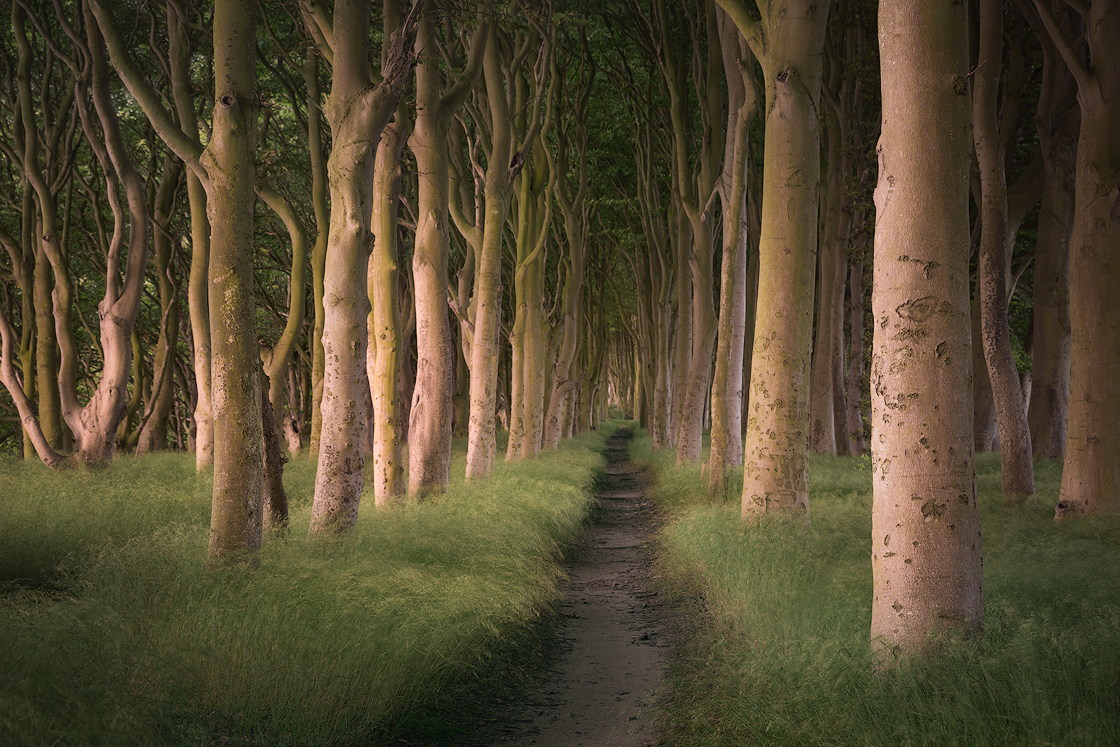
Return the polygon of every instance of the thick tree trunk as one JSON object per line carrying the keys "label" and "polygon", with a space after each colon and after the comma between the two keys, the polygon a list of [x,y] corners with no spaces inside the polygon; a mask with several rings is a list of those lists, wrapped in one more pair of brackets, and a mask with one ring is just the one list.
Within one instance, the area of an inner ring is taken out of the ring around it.
{"label": "thick tree trunk", "polygon": [[1011,248],[1008,241],[1008,209],[1005,158],[997,121],[997,91],[1001,70],[1003,4],[997,0],[980,0],[980,62],[973,76],[973,106],[974,140],[982,186],[981,217],[982,227],[979,266],[979,286],[983,347],[997,413],[1000,442],[1002,490],[1005,506],[1017,505],[1034,494],[1033,460],[1025,408],[1016,365],[1011,351],[1006,277],[1009,273]]}
{"label": "thick tree trunk", "polygon": [[386,43],[392,45],[383,67],[384,83],[373,85],[368,64],[370,6],[357,0],[336,0],[333,24],[333,86],[326,112],[334,139],[328,163],[331,215],[324,279],[324,370],[321,431],[311,523],[311,532],[346,533],[354,528],[362,492],[365,455],[366,407],[369,390],[365,363],[368,340],[367,321],[370,306],[366,287],[368,259],[375,238],[370,234],[372,161],[375,147],[398,102],[411,63],[412,43],[409,34],[416,28],[412,19]]}
{"label": "thick tree trunk", "polygon": [[929,651],[943,637],[980,631],[983,611],[981,549],[971,425],[972,409],[967,397],[970,368],[968,273],[969,244],[968,201],[971,160],[967,44],[967,6],[904,0],[884,0],[879,7],[879,40],[883,59],[893,61],[882,74],[883,121],[879,147],[879,182],[875,193],[876,217],[873,309],[875,326],[872,384],[873,565],[874,583],[871,636],[884,664],[896,657]]}
{"label": "thick tree trunk", "polygon": [[[542,140],[538,140],[531,163],[521,173],[517,197],[514,278],[514,322],[510,337],[512,358],[511,373],[511,414],[506,459],[530,459],[539,455],[543,428],[544,395],[543,266],[543,254],[548,236],[551,213],[551,170],[546,159]],[[524,95],[519,91],[519,104]],[[524,88],[523,79],[518,88]]]}
{"label": "thick tree trunk", "polygon": [[820,147],[819,112],[823,45],[829,6],[801,0],[772,8],[767,24],[768,32],[763,39],[760,28],[740,4],[719,0],[742,31],[762,67],[766,88],[766,127],[757,314],[754,333],[748,426],[744,447],[745,470],[741,514],[746,521],[774,511],[808,515],[809,378],[818,209],[820,194]]}
{"label": "thick tree trunk", "polygon": [[251,0],[232,0],[216,5],[213,34],[216,76],[212,135],[201,160],[210,180],[208,207],[212,248],[209,265],[209,311],[212,348],[214,436],[214,479],[209,556],[213,562],[255,562],[261,542],[263,519],[262,490],[263,441],[259,347],[256,333],[253,264],[253,231],[254,165],[257,135],[258,101],[254,49],[243,41],[254,37],[256,6]]}
{"label": "thick tree trunk", "polygon": [[1070,316],[1072,329],[1069,416],[1062,484],[1055,519],[1090,513],[1115,513],[1120,511],[1120,442],[1115,425],[1120,421],[1120,361],[1120,306],[1113,301],[1120,276],[1120,153],[1116,146],[1116,134],[1120,129],[1120,61],[1120,7],[1119,0],[1093,0],[1085,26],[1089,55],[1088,66],[1063,33],[1046,3],[1035,2],[1061,54],[1077,80],[1081,119],[1076,165],[1076,206],[1070,246]]}
{"label": "thick tree trunk", "polygon": [[[409,425],[409,494],[416,497],[445,492],[449,484],[453,405],[452,398],[454,350],[447,310],[447,267],[450,243],[447,210],[449,191],[447,168],[447,144],[439,109],[439,73],[436,60],[421,51],[417,71],[418,104],[416,126],[410,146],[416,158],[419,175],[418,224],[412,262],[416,311],[418,364]],[[434,41],[434,27],[426,12],[421,21],[419,39],[426,50]],[[466,373],[465,364],[459,371]]]}

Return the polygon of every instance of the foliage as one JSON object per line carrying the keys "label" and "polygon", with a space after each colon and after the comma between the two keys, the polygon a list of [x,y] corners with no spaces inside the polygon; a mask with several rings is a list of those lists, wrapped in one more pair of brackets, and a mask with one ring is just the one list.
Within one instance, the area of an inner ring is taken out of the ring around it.
{"label": "foliage", "polygon": [[208,523],[209,480],[193,477],[193,461],[182,453],[120,459],[106,472],[52,474],[40,466],[4,460],[0,465],[6,479],[0,507],[9,518],[0,551],[3,589],[0,625],[6,632],[0,647],[0,744],[367,744],[410,711],[431,706],[485,662],[497,644],[541,615],[557,599],[560,548],[574,537],[589,510],[589,488],[602,463],[605,434],[588,433],[535,461],[500,466],[487,483],[457,484],[442,499],[375,512],[371,494],[352,537],[313,543],[307,537],[315,464],[305,457],[291,462],[285,478],[292,506],[292,533],[266,541],[258,570],[248,574],[208,568],[204,562]]}
{"label": "foliage", "polygon": [[978,457],[978,482],[984,532],[986,619],[982,640],[948,645],[936,660],[909,662],[887,673],[875,674],[869,639],[871,588],[870,538],[871,476],[857,458],[813,457],[811,464],[811,526],[777,521],[746,529],[740,524],[738,507],[708,506],[701,483],[672,470],[673,454],[650,451],[648,437],[636,438],[632,454],[653,466],[656,499],[670,514],[659,544],[667,571],[690,587],[707,608],[694,625],[696,641],[686,646],[672,676],[676,682],[666,723],[666,743],[676,745],[854,745],[1015,744],[1112,745],[1120,727],[1120,700],[1115,685],[1120,656],[1120,570],[1106,560],[1120,539],[1120,526],[1108,518],[1054,525],[1051,508],[1059,488],[1061,464],[1049,460],[1037,464],[1038,502],[1011,511],[1002,507],[998,454]]}

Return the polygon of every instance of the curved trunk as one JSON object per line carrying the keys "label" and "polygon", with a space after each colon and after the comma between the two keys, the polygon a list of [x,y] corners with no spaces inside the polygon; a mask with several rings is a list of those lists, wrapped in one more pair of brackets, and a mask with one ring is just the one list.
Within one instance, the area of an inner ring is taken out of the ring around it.
{"label": "curved trunk", "polygon": [[[1116,207],[1120,200],[1120,152],[1116,147],[1116,132],[1120,130],[1120,112],[1114,104],[1120,97],[1120,0],[1094,0],[1085,26],[1091,64],[1086,68],[1070,45],[1055,40],[1078,81],[1078,100],[1081,105],[1081,121],[1076,164],[1076,207],[1070,246],[1071,325],[1072,329],[1070,396],[1065,460],[1056,518],[1085,513],[1117,513],[1120,509],[1120,441],[1115,433],[1120,417],[1120,378],[1114,374],[1120,367],[1120,307],[1113,301],[1120,276],[1120,217]],[[1046,19],[1046,9],[1037,4]]]}
{"label": "curved trunk", "polygon": [[[304,230],[294,210],[288,201],[265,184],[257,187],[258,196],[271,208],[284,223],[289,235],[292,249],[291,268],[289,282],[289,306],[285,327],[275,345],[269,350],[262,349],[262,357],[265,363],[266,389],[270,404],[271,414],[268,420],[277,431],[276,438],[279,443],[280,435],[279,423],[294,421],[284,417],[284,396],[288,389],[290,364],[303,327],[306,285],[307,244]],[[300,446],[298,432],[293,432],[294,438],[289,440],[291,454],[298,453]],[[294,410],[297,404],[292,400],[289,406]],[[296,430],[288,427],[285,432]]]}
{"label": "curved trunk", "polygon": [[513,150],[510,114],[497,38],[492,34],[487,39],[483,68],[492,126],[490,155],[484,183],[485,206],[482,238],[475,271],[474,298],[475,309],[470,371],[470,408],[467,457],[465,474],[467,481],[488,478],[494,470],[496,427],[495,422],[498,400],[497,385],[499,361],[498,348],[501,308],[501,255],[508,201]]}
{"label": "curved trunk", "polygon": [[[210,251],[210,226],[207,214],[207,195],[202,183],[193,169],[187,169],[186,175],[191,227],[191,260],[188,281],[188,310],[192,339],[196,399],[194,413],[196,469],[203,470],[212,467],[214,456],[211,367],[211,346],[208,291],[208,274]],[[174,4],[167,2],[167,20],[172,93],[181,131],[189,137],[197,139],[198,131],[190,79],[190,52],[184,22]]]}
{"label": "curved trunk", "polygon": [[153,359],[154,380],[146,419],[137,437],[136,452],[143,453],[167,449],[167,426],[174,400],[174,383],[173,368],[179,337],[179,307],[178,287],[169,273],[173,271],[171,260],[174,249],[171,243],[170,222],[174,205],[173,200],[181,174],[180,162],[169,154],[165,157],[162,179],[153,204],[152,219],[158,228],[152,234],[152,258],[158,281],[161,316],[160,330]]}
{"label": "curved trunk", "polygon": [[996,0],[980,0],[980,54],[983,64],[979,65],[973,77],[974,139],[982,190],[981,219],[982,225],[979,266],[979,287],[983,348],[996,407],[1000,444],[1002,489],[1005,505],[1016,505],[1034,494],[1033,460],[1023,396],[1010,342],[1007,284],[1006,280],[1010,270],[1007,191],[1004,148],[999,136],[996,108],[1001,54],[1003,4]]}
{"label": "curved trunk", "polygon": [[[401,186],[401,157],[409,129],[407,107],[398,104],[394,118],[385,127],[377,147],[373,175],[371,229],[373,236],[373,250],[370,256],[367,278],[367,292],[371,308],[369,316],[369,346],[367,352],[367,374],[369,379],[374,429],[372,478],[376,505],[381,505],[405,493],[404,467],[405,417],[400,388],[406,351],[400,310],[399,273],[398,218]],[[384,18],[384,37],[388,39],[400,24],[399,10],[395,2],[387,3]]]}
{"label": "curved trunk", "polygon": [[333,73],[332,88],[326,112],[334,139],[328,163],[330,202],[330,225],[324,277],[324,314],[323,345],[325,361],[321,409],[322,421],[311,523],[311,533],[347,533],[355,526],[362,492],[369,388],[365,363],[368,341],[367,321],[370,308],[367,287],[368,260],[374,238],[370,233],[372,161],[375,147],[398,102],[410,65],[412,46],[410,21],[385,43],[392,45],[383,68],[384,82],[373,86],[368,65],[370,6],[357,0],[336,0],[333,30]]}

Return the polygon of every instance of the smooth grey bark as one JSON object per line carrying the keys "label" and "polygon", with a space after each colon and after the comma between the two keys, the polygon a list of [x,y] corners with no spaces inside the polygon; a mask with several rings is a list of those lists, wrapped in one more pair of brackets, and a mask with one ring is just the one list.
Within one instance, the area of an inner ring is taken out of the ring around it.
{"label": "smooth grey bark", "polygon": [[879,40],[882,59],[892,61],[882,69],[882,133],[878,144],[879,178],[875,194],[876,216],[873,311],[875,322],[872,386],[872,642],[883,666],[908,655],[932,653],[945,639],[979,633],[983,617],[981,544],[968,384],[971,373],[968,278],[969,240],[970,109],[966,77],[969,73],[967,6],[922,0],[883,0],[879,7]]}

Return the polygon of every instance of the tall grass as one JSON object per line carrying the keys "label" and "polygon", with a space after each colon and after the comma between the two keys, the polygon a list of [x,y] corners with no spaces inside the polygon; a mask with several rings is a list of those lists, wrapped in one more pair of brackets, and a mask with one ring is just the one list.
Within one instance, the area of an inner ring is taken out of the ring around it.
{"label": "tall grass", "polygon": [[[189,455],[120,459],[104,474],[56,474],[28,465],[0,462],[11,489],[0,490],[0,584],[0,743],[5,745],[82,744],[368,744],[409,711],[432,705],[489,657],[503,639],[530,624],[557,599],[561,548],[576,535],[590,508],[590,486],[601,467],[605,433],[585,435],[534,462],[500,465],[491,481],[466,485],[459,480],[446,495],[423,504],[375,510],[370,496],[352,536],[334,542],[307,539],[314,466],[307,458],[293,460],[286,471],[293,525],[287,539],[271,538],[264,546],[258,571],[218,571],[206,565],[210,489],[208,478],[195,477]],[[463,472],[461,448],[454,471]]]}
{"label": "tall grass", "polygon": [[998,455],[979,455],[978,476],[984,543],[985,632],[980,640],[951,647],[934,661],[913,662],[882,675],[874,673],[869,642],[872,579],[870,557],[871,481],[867,459],[814,457],[811,461],[811,525],[772,521],[750,529],[740,526],[737,501],[718,507],[706,503],[698,472],[673,470],[673,454],[650,451],[648,438],[637,438],[631,454],[654,467],[655,497],[670,516],[659,545],[667,571],[692,587],[706,605],[695,643],[685,648],[675,673],[675,695],[667,717],[665,741],[673,745],[1120,745],[1120,527],[1115,520],[1089,519],[1055,526],[1051,516],[1060,480],[1060,462],[1039,462],[1036,468],[1038,503],[1009,511],[1001,505]]}

